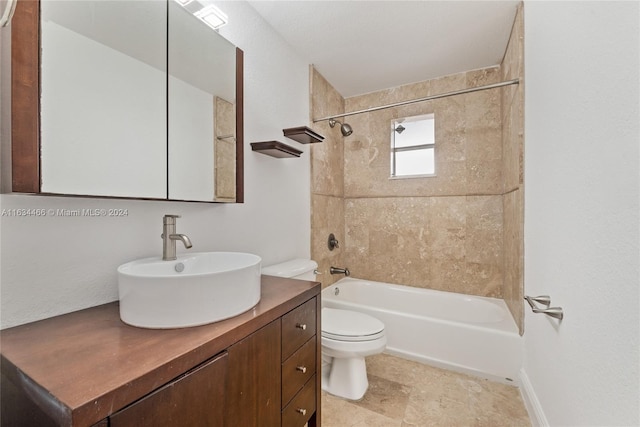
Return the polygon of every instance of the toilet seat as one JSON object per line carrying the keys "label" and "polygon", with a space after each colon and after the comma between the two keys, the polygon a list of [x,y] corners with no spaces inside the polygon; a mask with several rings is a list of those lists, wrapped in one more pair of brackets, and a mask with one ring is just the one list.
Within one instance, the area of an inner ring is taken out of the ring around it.
{"label": "toilet seat", "polygon": [[363,341],[371,341],[379,339],[384,336],[384,324],[379,320],[366,314],[358,312],[346,310],[327,308],[322,308],[322,337],[339,341],[348,341],[352,342]]}

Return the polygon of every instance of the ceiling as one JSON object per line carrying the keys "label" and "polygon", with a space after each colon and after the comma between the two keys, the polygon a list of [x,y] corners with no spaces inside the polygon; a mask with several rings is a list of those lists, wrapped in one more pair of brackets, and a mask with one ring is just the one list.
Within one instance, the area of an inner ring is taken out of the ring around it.
{"label": "ceiling", "polygon": [[426,1],[390,1],[248,1],[253,7],[302,57],[307,59],[345,98],[415,82],[499,64],[503,57],[519,1]]}

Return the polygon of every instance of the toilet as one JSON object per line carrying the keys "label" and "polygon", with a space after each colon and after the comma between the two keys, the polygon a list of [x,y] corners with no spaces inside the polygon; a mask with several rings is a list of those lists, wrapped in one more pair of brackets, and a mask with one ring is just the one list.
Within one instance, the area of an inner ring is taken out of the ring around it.
{"label": "toilet", "polygon": [[[322,371],[322,389],[330,394],[351,400],[360,400],[367,390],[368,386],[365,357],[383,352],[387,342],[384,325],[381,321],[369,315],[355,311],[323,307],[321,315]],[[316,280],[317,263],[311,260],[303,259],[295,259],[282,263],[262,268],[262,274],[304,280]]]}

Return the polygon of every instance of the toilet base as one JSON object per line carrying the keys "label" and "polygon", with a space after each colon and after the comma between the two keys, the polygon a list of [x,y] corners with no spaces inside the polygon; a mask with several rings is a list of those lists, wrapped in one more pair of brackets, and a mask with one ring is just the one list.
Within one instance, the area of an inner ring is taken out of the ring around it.
{"label": "toilet base", "polygon": [[365,357],[349,357],[347,358],[333,357],[330,364],[323,364],[322,379],[322,389],[330,394],[350,400],[361,400],[368,388],[369,383],[367,378]]}

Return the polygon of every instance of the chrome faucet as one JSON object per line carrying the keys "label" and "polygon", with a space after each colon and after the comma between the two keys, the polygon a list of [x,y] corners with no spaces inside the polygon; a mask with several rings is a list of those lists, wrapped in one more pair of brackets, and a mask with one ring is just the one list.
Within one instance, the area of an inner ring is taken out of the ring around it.
{"label": "chrome faucet", "polygon": [[176,241],[180,240],[188,250],[193,246],[189,238],[185,234],[176,234],[176,219],[181,217],[178,215],[164,215],[163,220],[163,233],[161,236],[163,240],[163,260],[176,260]]}
{"label": "chrome faucet", "polygon": [[330,274],[334,275],[335,274],[343,274],[346,276],[350,276],[350,272],[348,268],[339,268],[331,266],[330,269]]}

